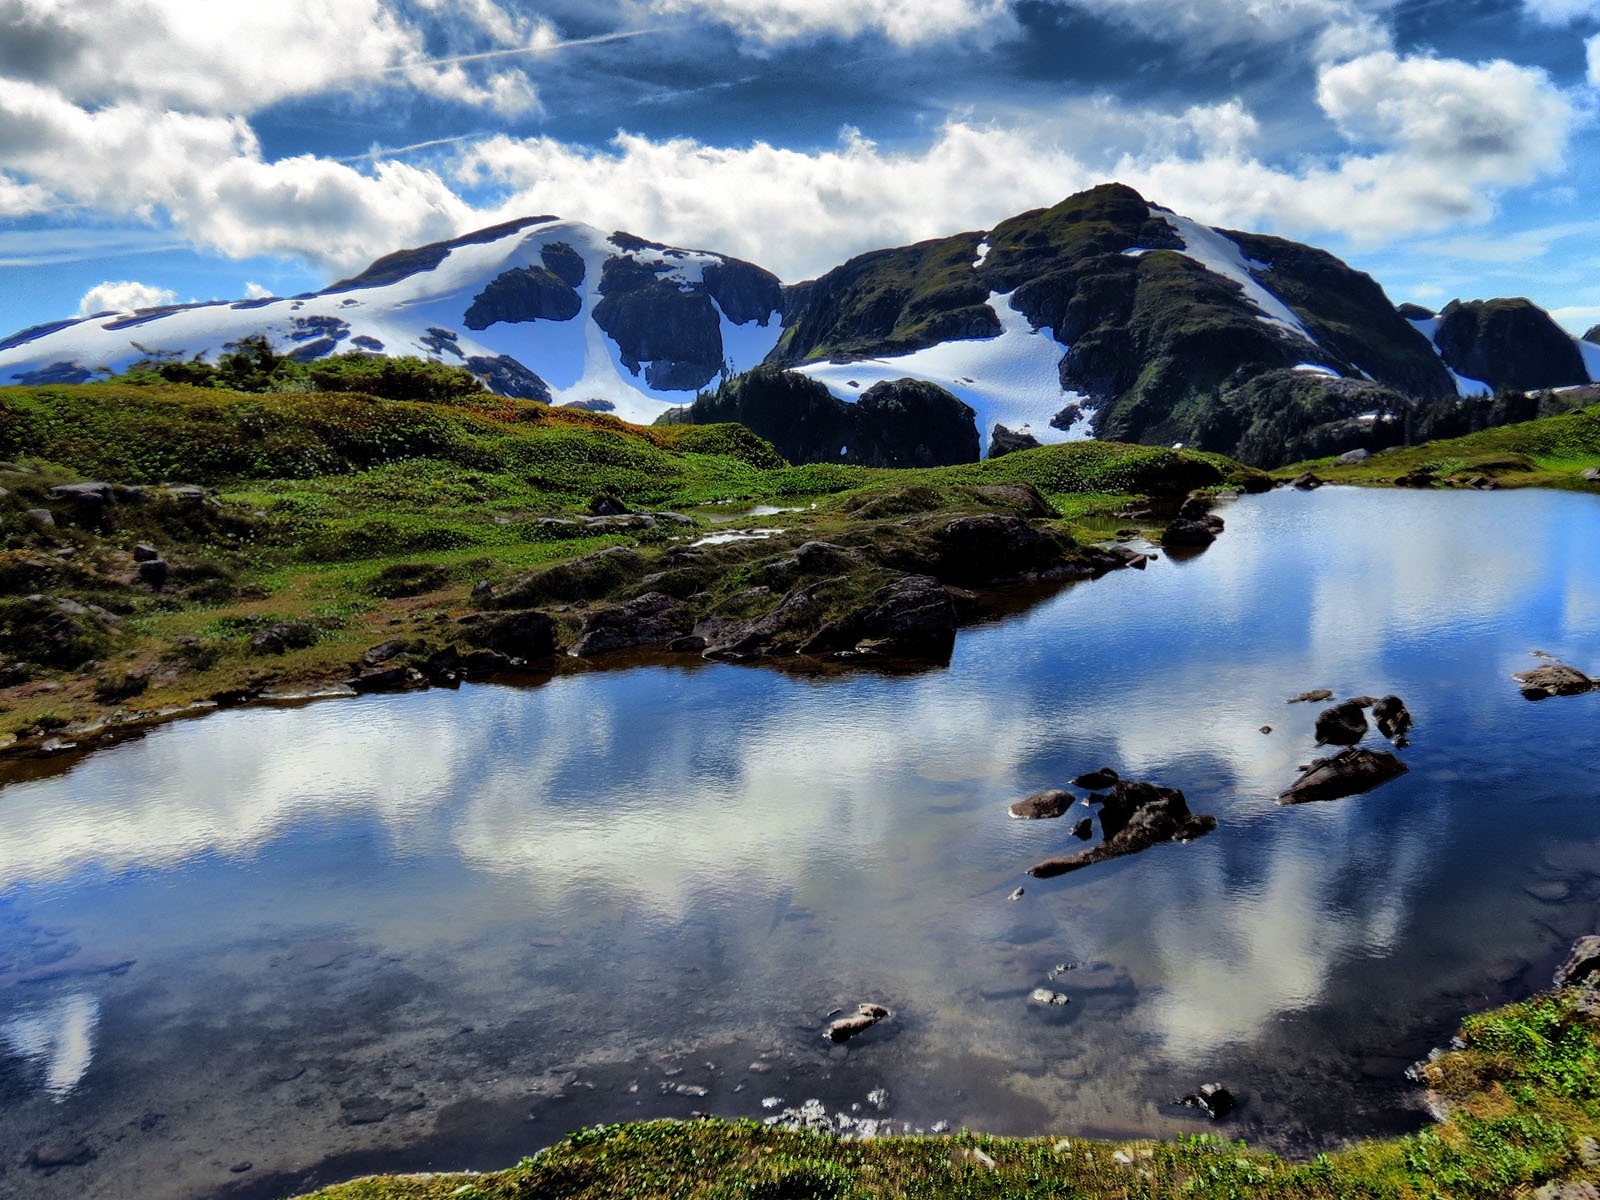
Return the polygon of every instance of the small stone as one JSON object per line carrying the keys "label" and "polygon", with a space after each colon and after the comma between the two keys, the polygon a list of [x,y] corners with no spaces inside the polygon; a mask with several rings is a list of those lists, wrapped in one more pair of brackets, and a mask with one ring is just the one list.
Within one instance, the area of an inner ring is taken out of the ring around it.
{"label": "small stone", "polygon": [[1008,900],[1013,902],[1021,900],[1025,893],[1024,888],[1019,886],[1008,896]]}
{"label": "small stone", "polygon": [[253,1169],[253,1163],[248,1161],[244,1161],[235,1164],[229,1167],[230,1173],[237,1174],[243,1174]]}
{"label": "small stone", "polygon": [[1264,735],[1272,734],[1272,726],[1264,725],[1260,727],[1259,732]]}

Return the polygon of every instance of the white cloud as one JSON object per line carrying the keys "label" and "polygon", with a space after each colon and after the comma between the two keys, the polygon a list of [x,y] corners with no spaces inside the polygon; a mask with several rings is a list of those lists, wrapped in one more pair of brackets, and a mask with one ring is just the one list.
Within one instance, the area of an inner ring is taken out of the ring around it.
{"label": "white cloud", "polygon": [[1600,18],[1600,5],[1593,0],[1525,0],[1525,7],[1528,13],[1542,23],[1554,25],[1568,24],[1582,18]]}
{"label": "white cloud", "polygon": [[1596,35],[1585,42],[1587,70],[1587,80],[1591,86],[1600,87],[1600,35]]}
{"label": "white cloud", "polygon": [[1056,0],[1131,27],[1152,38],[1207,49],[1225,45],[1305,40],[1318,61],[1331,61],[1389,47],[1391,38],[1376,16],[1391,7],[1391,0]]}
{"label": "white cloud", "polygon": [[[422,30],[401,20],[384,0],[276,0],[269,4],[197,4],[190,0],[99,0],[92,6],[51,0],[0,0],[0,75],[54,87],[73,102],[94,105],[128,100],[208,114],[248,113],[291,97],[371,89],[403,67],[407,83],[426,93],[510,113],[534,107],[533,87],[518,73],[504,72],[481,84],[473,82],[458,65],[431,66]],[[437,0],[423,6],[452,18],[458,9],[477,29],[497,39],[524,40],[534,35],[537,23],[509,16],[488,0]]]}
{"label": "white cloud", "polygon": [[245,298],[250,299],[261,299],[270,297],[274,295],[271,289],[255,281],[247,281],[245,285]]}
{"label": "white cloud", "polygon": [[907,46],[971,34],[992,34],[1015,28],[1007,0],[647,0],[653,12],[670,15],[692,13],[727,24],[749,40],[768,45],[826,35],[853,37],[870,32],[880,33],[899,45]]}
{"label": "white cloud", "polygon": [[177,301],[177,293],[167,289],[134,281],[105,281],[89,290],[80,301],[78,315],[85,317],[107,311],[122,313],[171,304]]}

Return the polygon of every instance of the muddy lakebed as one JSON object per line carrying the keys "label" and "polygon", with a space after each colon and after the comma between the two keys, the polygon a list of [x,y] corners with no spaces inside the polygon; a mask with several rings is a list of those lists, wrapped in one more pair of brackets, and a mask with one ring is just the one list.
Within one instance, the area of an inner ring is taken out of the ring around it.
{"label": "muddy lakebed", "polygon": [[[1203,554],[1064,588],[1015,614],[962,631],[948,668],[908,674],[801,674],[692,660],[565,675],[539,686],[482,685],[282,708],[250,707],[171,724],[79,759],[11,764],[0,794],[0,1194],[275,1197],[365,1172],[502,1167],[584,1124],[701,1113],[768,1120],[806,1105],[874,1128],[1138,1136],[1217,1132],[1299,1156],[1427,1121],[1405,1068],[1450,1035],[1461,1015],[1539,990],[1574,937],[1600,928],[1600,693],[1529,703],[1510,678],[1548,656],[1600,674],[1600,499],[1562,492],[1418,493],[1327,488],[1248,498],[1222,508],[1228,530]],[[1179,790],[1216,831],[1046,880],[1025,873],[1039,859],[1073,852],[1081,805],[1057,820],[1011,820],[1010,804],[1100,766]],[[1317,703],[1284,703],[1309,689],[1404,698],[1415,720],[1401,776],[1362,796],[1286,808],[1275,799],[1313,757]],[[1240,1104],[1217,1125],[1175,1101],[1215,1080]],[[865,1003],[891,1013],[843,1044],[824,1031]]]}

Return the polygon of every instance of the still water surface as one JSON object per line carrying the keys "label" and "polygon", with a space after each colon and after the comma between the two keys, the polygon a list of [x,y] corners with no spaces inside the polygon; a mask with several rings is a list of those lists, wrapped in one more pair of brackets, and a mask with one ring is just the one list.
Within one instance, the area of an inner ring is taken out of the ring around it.
{"label": "still water surface", "polygon": [[[243,709],[174,725],[0,790],[0,1195],[275,1196],[363,1171],[503,1166],[583,1123],[696,1112],[759,1117],[810,1098],[926,1129],[941,1121],[993,1131],[1174,1135],[1205,1124],[1172,1100],[1215,1078],[1244,1102],[1224,1131],[1298,1154],[1421,1123],[1404,1067],[1448,1036],[1460,1014],[1540,988],[1568,942],[1600,921],[1600,695],[1528,704],[1508,679],[1541,649],[1590,672],[1600,669],[1600,501],[1559,493],[1414,494],[1331,489],[1247,499],[1225,509],[1229,530],[1206,554],[1069,588],[1018,616],[963,632],[948,671],[816,678],[704,663],[571,675],[534,689],[483,686],[283,709]],[[1218,832],[1049,881],[1022,874],[1038,858],[1072,848],[1070,821],[1010,821],[1007,804],[1101,764],[1181,789]],[[1284,809],[1273,800],[1311,755],[1315,707],[1284,698],[1316,688],[1405,697],[1418,722],[1405,776],[1362,798]],[[820,1037],[828,1012],[866,1000],[887,1003],[895,1017],[844,1048]],[[96,1157],[47,1174],[24,1163],[34,1148],[83,1143]],[[1065,1009],[1030,1006],[1027,993],[1047,982],[1073,998]]]}

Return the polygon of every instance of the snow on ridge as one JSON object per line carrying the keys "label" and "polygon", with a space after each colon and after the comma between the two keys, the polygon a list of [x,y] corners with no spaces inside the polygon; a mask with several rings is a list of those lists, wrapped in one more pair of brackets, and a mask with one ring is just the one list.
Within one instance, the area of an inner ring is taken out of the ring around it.
{"label": "snow on ridge", "polygon": [[1239,246],[1217,230],[1163,208],[1151,206],[1152,216],[1162,219],[1177,232],[1185,247],[1182,252],[1209,270],[1238,284],[1248,300],[1260,310],[1262,322],[1304,339],[1315,347],[1318,343],[1296,314],[1279,298],[1263,286],[1250,271],[1265,268],[1264,264],[1247,259]]}
{"label": "snow on ridge", "polygon": [[1588,378],[1591,383],[1600,382],[1600,345],[1581,338],[1574,338],[1575,342],[1582,357]]}
{"label": "snow on ridge", "polygon": [[1334,378],[1341,378],[1339,372],[1325,365],[1311,362],[1303,362],[1290,369],[1296,372]]}
{"label": "snow on ridge", "polygon": [[[817,362],[790,368],[822,382],[834,396],[851,403],[874,384],[908,377],[928,381],[949,390],[974,410],[982,451],[987,452],[992,427],[997,423],[1019,432],[1027,432],[1045,444],[1087,439],[1094,411],[1081,394],[1062,390],[1058,367],[1064,351],[1049,328],[1034,329],[1025,315],[1011,307],[1008,294],[991,293],[988,303],[999,319],[1003,330],[997,337],[948,341],[906,354],[839,363]],[[1050,420],[1071,402],[1079,404],[1083,414],[1067,431],[1050,426]]]}
{"label": "snow on ridge", "polygon": [[1404,318],[1412,327],[1425,337],[1449,375],[1455,387],[1458,398],[1463,399],[1492,394],[1493,389],[1486,383],[1460,375],[1443,362],[1443,357],[1435,340],[1443,319],[1436,315],[1431,317],[1414,319]]}
{"label": "snow on ridge", "polygon": [[986,237],[980,241],[976,249],[976,257],[971,265],[974,270],[982,267],[986,260],[992,248]]}

